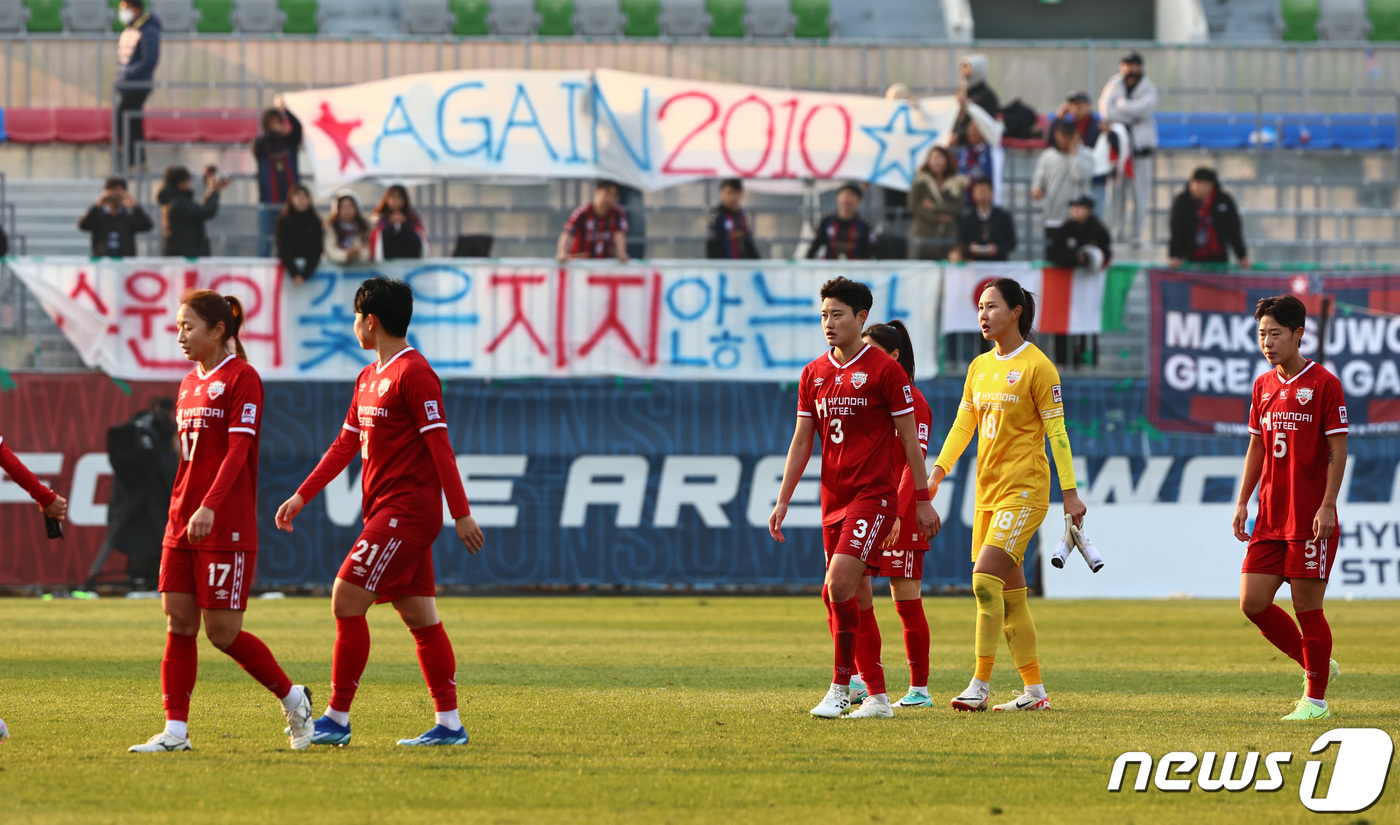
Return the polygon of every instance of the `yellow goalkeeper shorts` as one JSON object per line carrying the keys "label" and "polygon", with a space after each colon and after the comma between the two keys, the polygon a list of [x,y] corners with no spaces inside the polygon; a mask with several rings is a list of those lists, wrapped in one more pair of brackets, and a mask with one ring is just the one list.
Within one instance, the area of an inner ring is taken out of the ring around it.
{"label": "yellow goalkeeper shorts", "polygon": [[972,558],[975,562],[983,546],[991,546],[999,548],[1010,554],[1018,567],[1023,563],[1027,545],[1032,537],[1036,534],[1046,515],[1048,509],[1025,506],[1015,506],[994,511],[988,510],[976,510],[973,527]]}

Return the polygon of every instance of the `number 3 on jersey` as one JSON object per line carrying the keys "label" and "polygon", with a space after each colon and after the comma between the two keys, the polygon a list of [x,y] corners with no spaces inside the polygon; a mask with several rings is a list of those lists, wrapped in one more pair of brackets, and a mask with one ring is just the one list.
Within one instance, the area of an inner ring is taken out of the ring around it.
{"label": "number 3 on jersey", "polygon": [[844,433],[842,425],[842,419],[838,417],[831,419],[830,426],[830,440],[834,443],[840,443],[844,441]]}

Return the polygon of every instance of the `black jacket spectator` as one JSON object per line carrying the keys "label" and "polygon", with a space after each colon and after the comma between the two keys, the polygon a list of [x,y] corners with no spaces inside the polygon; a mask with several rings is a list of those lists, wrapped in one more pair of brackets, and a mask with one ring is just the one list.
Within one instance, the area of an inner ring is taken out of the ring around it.
{"label": "black jacket spectator", "polygon": [[1170,220],[1169,258],[1196,263],[1229,263],[1228,249],[1233,248],[1238,259],[1243,262],[1249,259],[1242,233],[1242,222],[1235,202],[1230,195],[1215,187],[1207,199],[1199,200],[1188,190],[1180,192],[1173,203]]}
{"label": "black jacket spectator", "polygon": [[165,185],[158,196],[158,201],[161,205],[163,240],[162,255],[169,257],[204,257],[210,255],[210,243],[206,233],[206,222],[217,215],[219,204],[219,195],[217,190],[208,191],[202,201],[196,201],[192,191]]}
{"label": "black jacket spectator", "polygon": [[424,237],[424,229],[416,219],[393,222],[384,217],[374,221],[374,227],[371,234],[371,247],[376,261],[424,258],[427,247]]}
{"label": "black jacket spectator", "polygon": [[[999,100],[995,92],[987,83],[988,67],[988,59],[986,54],[968,54],[962,61],[960,65],[963,87],[966,102],[974,103],[984,110],[994,119],[998,118],[1000,111]],[[960,112],[955,122],[954,133],[959,143],[963,142],[970,117],[964,107]]]}
{"label": "black jacket spectator", "polygon": [[299,210],[288,208],[278,217],[275,235],[276,253],[287,275],[298,281],[304,280],[314,274],[322,257],[324,240],[322,220],[313,209]]}
{"label": "black jacket spectator", "polygon": [[706,246],[706,258],[711,259],[758,259],[759,255],[754,242],[747,215],[741,210],[730,210],[723,206],[717,206],[710,213]]}
{"label": "black jacket spectator", "polygon": [[[963,259],[971,261],[1006,261],[1016,246],[1016,233],[1011,215],[1004,209],[994,206],[984,215],[974,205],[961,218],[958,231],[958,246]],[[989,248],[994,245],[995,252]]]}
{"label": "black jacket spectator", "polygon": [[820,258],[831,260],[868,260],[874,258],[875,233],[865,221],[857,215],[848,220],[843,220],[834,212],[823,217],[807,252],[807,259]]}
{"label": "black jacket spectator", "polygon": [[115,210],[110,204],[97,204],[92,206],[78,224],[80,230],[91,233],[91,253],[93,257],[121,258],[137,256],[136,234],[152,230],[155,224],[139,205],[128,208],[119,205]]}
{"label": "black jacket spectator", "polygon": [[293,186],[299,182],[298,155],[303,139],[302,123],[288,110],[269,110],[264,116],[265,123],[276,114],[280,114],[285,120],[288,130],[285,134],[265,128],[264,133],[253,141],[252,152],[258,164],[259,201],[263,204],[281,204],[285,202]]}
{"label": "black jacket spectator", "polygon": [[1086,246],[1097,246],[1103,253],[1102,267],[1107,267],[1111,262],[1111,238],[1107,229],[1095,215],[1090,214],[1085,222],[1067,220],[1054,230],[1054,234],[1047,251],[1047,260],[1055,266],[1075,268],[1090,265],[1090,261],[1085,259],[1082,252]]}

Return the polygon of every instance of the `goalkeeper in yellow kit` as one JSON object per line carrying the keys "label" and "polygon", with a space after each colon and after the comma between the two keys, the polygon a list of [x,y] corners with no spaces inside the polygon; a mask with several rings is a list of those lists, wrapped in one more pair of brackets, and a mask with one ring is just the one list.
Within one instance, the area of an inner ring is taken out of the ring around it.
{"label": "goalkeeper in yellow kit", "polygon": [[978,434],[975,512],[972,551],[975,564],[972,580],[978,608],[976,627],[976,672],[967,690],[951,701],[955,710],[986,711],[991,693],[989,682],[998,645],[998,634],[1004,634],[1026,687],[1010,702],[993,707],[998,711],[1041,710],[1051,707],[1040,674],[1035,627],[1028,608],[1023,564],[1026,547],[1044,520],[1049,504],[1050,477],[1044,442],[1048,435],[1063,493],[1065,511],[1079,526],[1087,509],[1077,494],[1069,441],[1065,429],[1060,381],[1057,370],[1047,357],[1026,339],[1034,325],[1035,301],[1015,280],[1002,277],[987,287],[979,298],[979,316],[983,337],[996,343],[995,349],[977,357],[970,365],[958,414],[928,481],[932,493],[952,468],[974,435]]}

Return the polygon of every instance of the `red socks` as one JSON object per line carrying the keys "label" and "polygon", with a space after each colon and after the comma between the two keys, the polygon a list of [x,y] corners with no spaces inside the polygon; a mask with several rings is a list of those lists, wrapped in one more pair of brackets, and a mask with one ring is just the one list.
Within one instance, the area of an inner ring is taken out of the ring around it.
{"label": "red socks", "polygon": [[371,639],[365,615],[336,619],[337,629],[332,662],[332,694],[329,705],[332,710],[348,713],[368,660]]}
{"label": "red socks", "polygon": [[257,636],[242,630],[224,651],[229,656],[239,663],[252,677],[272,692],[279,699],[289,695],[293,685],[268,648]]}
{"label": "red socks", "polygon": [[885,674],[880,660],[882,641],[873,605],[870,609],[859,611],[859,622],[855,648],[856,662],[862,679],[866,682],[869,694],[873,696],[886,693]]}
{"label": "red socks", "polygon": [[921,598],[904,601],[896,601],[895,605],[903,627],[903,636],[907,659],[910,670],[910,686],[927,687],[929,674],[930,640],[930,633]]}
{"label": "red socks", "polygon": [[197,636],[168,633],[164,657],[161,663],[161,683],[163,703],[168,721],[188,722],[191,693],[196,681],[198,660],[197,647]]}
{"label": "red socks", "polygon": [[434,702],[435,710],[439,712],[452,711],[458,708],[456,689],[456,667],[454,651],[441,622],[432,626],[410,629],[417,643],[417,653],[424,678]]}
{"label": "red socks", "polygon": [[860,623],[860,612],[855,596],[845,601],[832,604],[832,608],[835,630],[833,634],[834,642],[834,667],[833,684],[848,686],[855,662],[855,649]]}
{"label": "red socks", "polygon": [[829,631],[833,638],[835,637],[836,627],[835,616],[833,612],[833,606],[830,599],[829,586],[824,584],[821,592],[822,600],[827,612],[827,620]]}
{"label": "red socks", "polygon": [[[1262,635],[1279,650],[1305,667],[1303,640],[1298,628],[1293,619],[1284,609],[1275,604],[1271,604],[1268,608],[1247,618],[1259,627]],[[1330,652],[1330,632],[1328,648]]]}
{"label": "red socks", "polygon": [[1322,609],[1297,613],[1297,618],[1302,630],[1301,642],[1303,663],[1307,678],[1307,696],[1312,699],[1325,700],[1328,681],[1330,674],[1330,662],[1332,647],[1332,637],[1329,625]]}

